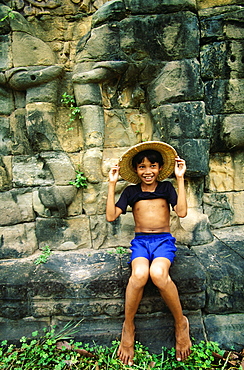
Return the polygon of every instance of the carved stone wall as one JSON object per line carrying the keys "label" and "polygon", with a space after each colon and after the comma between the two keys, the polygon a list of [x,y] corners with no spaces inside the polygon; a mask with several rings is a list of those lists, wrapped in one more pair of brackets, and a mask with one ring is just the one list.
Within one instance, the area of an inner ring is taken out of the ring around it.
{"label": "carved stone wall", "polygon": [[[165,141],[174,146],[187,163],[186,185],[189,208],[188,216],[180,220],[172,213],[171,229],[178,241],[179,256],[171,272],[179,288],[183,307],[188,312],[194,337],[198,339],[211,338],[226,346],[240,346],[243,317],[243,212],[244,82],[243,1],[197,1],[191,0],[157,1],[141,0],[83,1],[79,0],[23,1],[0,1],[0,199],[1,335],[15,339],[21,337],[24,325],[27,333],[39,326],[75,319],[85,318],[79,336],[86,340],[95,336],[105,342],[119,335],[121,321],[123,317],[123,294],[129,274],[128,257],[109,253],[117,247],[128,247],[133,234],[133,218],[130,211],[111,224],[105,221],[108,170],[128,147],[139,142],[153,139]],[[138,314],[138,338],[158,350],[162,344],[173,345],[173,334],[170,315],[149,283]],[[70,124],[70,109],[60,102],[64,92],[74,97],[81,115]],[[35,266],[33,261],[47,244],[53,252],[49,262],[42,266]],[[88,180],[88,189],[77,189],[69,183],[75,179],[77,169],[83,171]],[[157,333],[161,341],[156,345],[151,326],[166,327]],[[117,197],[127,184],[121,180],[117,186]]]}

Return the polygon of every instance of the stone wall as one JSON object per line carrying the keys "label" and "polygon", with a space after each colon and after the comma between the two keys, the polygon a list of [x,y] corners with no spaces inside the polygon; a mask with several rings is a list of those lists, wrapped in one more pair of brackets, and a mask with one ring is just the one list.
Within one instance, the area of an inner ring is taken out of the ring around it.
{"label": "stone wall", "polygon": [[[242,1],[201,1],[187,0],[161,1],[137,0],[55,1],[35,2],[24,1],[0,1],[0,198],[1,338],[9,337],[14,340],[44,325],[83,319],[78,339],[87,340],[97,339],[104,343],[118,336],[123,318],[123,296],[129,273],[128,256],[114,253],[116,247],[128,247],[133,233],[133,218],[130,211],[111,224],[106,222],[105,215],[108,170],[128,147],[139,142],[149,140],[162,140],[174,146],[187,163],[186,187],[189,206],[188,216],[180,220],[172,213],[171,229],[178,241],[179,253],[171,273],[179,288],[182,304],[190,319],[193,336],[197,339],[218,340],[221,345],[241,347],[243,327],[243,206],[244,86],[243,15],[244,11]],[[156,350],[160,350],[162,344],[173,345],[172,317],[149,282],[138,315],[138,338]],[[70,109],[60,102],[64,93],[73,96],[81,114],[70,123]],[[88,180],[88,189],[78,189],[69,183],[75,179],[77,169],[84,172]],[[34,261],[47,244],[53,252],[47,265],[35,266]],[[117,186],[117,197],[127,184],[121,180]],[[158,342],[151,327],[157,327]]]}

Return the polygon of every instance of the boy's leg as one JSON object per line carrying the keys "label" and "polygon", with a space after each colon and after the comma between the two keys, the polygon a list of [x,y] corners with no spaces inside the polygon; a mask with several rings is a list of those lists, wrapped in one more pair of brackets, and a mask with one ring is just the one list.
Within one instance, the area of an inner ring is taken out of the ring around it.
{"label": "boy's leg", "polygon": [[134,341],[135,331],[134,318],[141,300],[142,298],[144,287],[149,277],[149,262],[146,258],[142,257],[137,257],[132,262],[132,273],[130,278],[126,289],[125,304],[125,319],[123,325],[122,331],[121,342],[117,353],[120,360],[125,364],[133,365],[134,349]]}
{"label": "boy's leg", "polygon": [[176,356],[177,360],[183,360],[187,358],[191,352],[190,348],[192,344],[190,339],[189,330],[189,324],[187,318],[183,314],[181,305],[177,289],[174,283],[171,279],[169,275],[169,270],[171,263],[167,258],[159,257],[154,259],[151,265],[150,270],[150,275],[153,282],[158,288],[161,295],[165,302],[169,308],[174,318],[175,322],[176,349]]}

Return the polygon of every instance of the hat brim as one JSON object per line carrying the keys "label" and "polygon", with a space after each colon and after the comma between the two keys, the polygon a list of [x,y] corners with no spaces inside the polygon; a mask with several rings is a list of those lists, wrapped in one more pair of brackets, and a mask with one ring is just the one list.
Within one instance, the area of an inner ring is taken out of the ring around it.
{"label": "hat brim", "polygon": [[137,184],[141,181],[132,165],[132,160],[135,155],[140,152],[146,150],[155,150],[159,152],[162,156],[164,163],[157,178],[160,182],[161,181],[170,176],[174,170],[175,164],[175,159],[177,156],[177,152],[173,147],[166,143],[158,141],[148,141],[146,142],[140,143],[134,146],[125,152],[121,157],[119,161],[120,172],[120,176],[125,180],[131,183]]}

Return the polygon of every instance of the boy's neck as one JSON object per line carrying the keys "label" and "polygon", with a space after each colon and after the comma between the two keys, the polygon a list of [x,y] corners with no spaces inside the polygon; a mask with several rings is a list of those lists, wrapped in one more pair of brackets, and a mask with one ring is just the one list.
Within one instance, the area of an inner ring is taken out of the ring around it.
{"label": "boy's neck", "polygon": [[142,192],[143,191],[150,192],[154,192],[156,190],[158,183],[158,181],[155,182],[151,184],[146,184],[142,183],[140,184]]}

